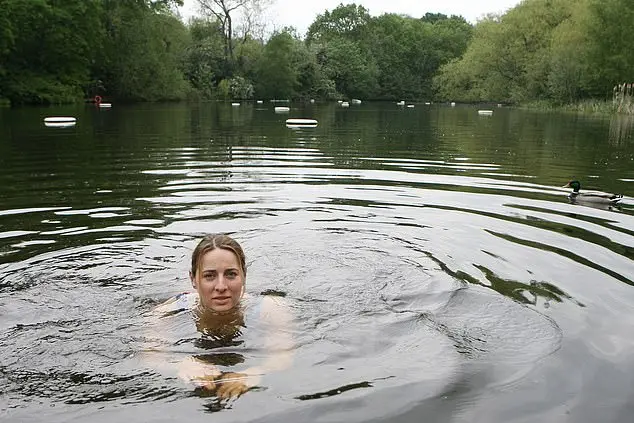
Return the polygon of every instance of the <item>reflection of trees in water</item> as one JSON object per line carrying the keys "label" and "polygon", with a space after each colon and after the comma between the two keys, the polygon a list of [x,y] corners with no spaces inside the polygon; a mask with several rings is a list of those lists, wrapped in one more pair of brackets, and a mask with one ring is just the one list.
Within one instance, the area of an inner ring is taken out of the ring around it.
{"label": "reflection of trees in water", "polygon": [[550,300],[562,303],[563,299],[567,299],[584,308],[585,306],[574,299],[556,286],[548,282],[544,282],[532,281],[528,284],[513,280],[499,277],[491,270],[481,265],[476,265],[486,276],[491,288],[500,293],[520,303],[526,304],[537,305],[539,297],[543,298],[547,304]]}
{"label": "reflection of trees in water", "polygon": [[615,114],[610,121],[609,142],[613,145],[622,145],[626,144],[632,140],[632,134],[634,126],[634,115]]}
{"label": "reflection of trees in water", "polygon": [[[463,271],[453,271],[443,262],[427,251],[426,255],[439,264],[444,271],[453,277],[463,282],[486,287],[491,289],[521,304],[533,305],[537,305],[540,297],[547,305],[550,301],[561,302],[568,300],[581,307],[585,307],[585,305],[579,302],[552,283],[546,282],[531,281],[526,283],[510,279],[504,279],[495,274],[495,272],[482,265],[474,264],[476,268],[483,272],[486,277],[486,283]],[[487,253],[495,257],[498,257],[493,254]]]}

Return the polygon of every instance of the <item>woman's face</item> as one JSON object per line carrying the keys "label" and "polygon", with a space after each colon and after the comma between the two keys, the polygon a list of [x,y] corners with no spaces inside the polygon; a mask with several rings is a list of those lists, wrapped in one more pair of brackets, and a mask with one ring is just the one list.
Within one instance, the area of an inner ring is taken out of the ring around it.
{"label": "woman's face", "polygon": [[230,310],[238,305],[243,293],[244,283],[244,274],[239,264],[238,257],[231,251],[220,248],[216,248],[202,255],[199,267],[195,275],[190,275],[193,287],[197,290],[202,305],[205,307],[217,312],[224,312]]}

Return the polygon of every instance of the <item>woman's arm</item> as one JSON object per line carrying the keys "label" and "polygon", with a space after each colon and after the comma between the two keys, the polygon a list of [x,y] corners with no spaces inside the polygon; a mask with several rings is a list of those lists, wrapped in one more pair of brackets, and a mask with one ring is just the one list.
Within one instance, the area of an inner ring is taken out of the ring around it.
{"label": "woman's arm", "polygon": [[222,374],[215,365],[193,357],[189,357],[178,362],[170,361],[168,356],[163,351],[169,331],[169,325],[165,324],[166,319],[170,319],[176,314],[190,311],[197,304],[197,293],[182,293],[170,298],[152,309],[145,317],[144,336],[149,344],[142,352],[142,361],[155,369],[172,375],[176,375],[183,381],[196,383],[196,385],[210,388],[214,385],[213,380]]}
{"label": "woman's arm", "polygon": [[[144,360],[155,368],[176,371],[179,378],[210,391],[214,391],[219,398],[237,397],[260,384],[262,376],[272,372],[279,371],[289,368],[292,364],[294,353],[294,344],[292,334],[293,317],[287,304],[283,298],[272,296],[264,296],[260,307],[259,322],[263,327],[264,335],[264,347],[266,356],[260,365],[248,368],[242,372],[221,372],[215,365],[193,357],[189,357],[176,363],[166,361],[159,350],[155,348],[149,348],[144,351]],[[165,329],[162,320],[186,308],[187,304],[181,304],[183,298],[179,295],[163,303],[155,308],[149,316],[151,320],[146,327],[146,334],[151,339],[165,339]]]}
{"label": "woman's arm", "polygon": [[287,303],[283,298],[271,296],[265,296],[261,307],[260,322],[264,327],[265,332],[264,347],[266,351],[266,357],[262,364],[247,369],[239,373],[224,373],[220,378],[216,379],[217,385],[216,392],[219,397],[225,398],[239,395],[260,384],[262,376],[272,372],[284,370],[291,367],[294,355],[294,344],[292,334],[293,318]]}
{"label": "woman's arm", "polygon": [[267,357],[261,365],[252,369],[257,369],[262,373],[267,373],[284,370],[292,366],[294,354],[294,344],[292,334],[293,319],[289,308],[284,298],[272,296],[264,296],[260,317],[265,327],[266,333],[264,345],[267,352]]}

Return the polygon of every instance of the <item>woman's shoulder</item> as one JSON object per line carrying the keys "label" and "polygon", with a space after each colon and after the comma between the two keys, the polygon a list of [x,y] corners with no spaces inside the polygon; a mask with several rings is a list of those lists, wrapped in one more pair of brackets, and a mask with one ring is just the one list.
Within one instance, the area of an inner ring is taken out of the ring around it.
{"label": "woman's shoulder", "polygon": [[258,309],[260,317],[263,321],[275,324],[282,322],[288,322],[291,317],[291,312],[289,303],[286,298],[276,295],[260,295],[258,301]]}

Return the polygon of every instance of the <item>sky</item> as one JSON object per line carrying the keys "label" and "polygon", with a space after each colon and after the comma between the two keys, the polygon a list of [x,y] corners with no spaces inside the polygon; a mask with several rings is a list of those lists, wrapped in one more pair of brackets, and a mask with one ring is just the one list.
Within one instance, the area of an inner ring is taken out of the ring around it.
{"label": "sky", "polygon": [[[520,3],[520,0],[410,0],[273,0],[272,5],[267,8],[268,21],[272,28],[281,28],[285,26],[294,26],[298,31],[300,35],[304,34],[317,15],[322,13],[326,10],[332,10],[342,3],[347,4],[353,3],[364,6],[373,16],[389,13],[405,14],[417,18],[422,17],[426,12],[461,15],[471,22],[476,23],[479,18],[489,13],[502,13]],[[196,15],[196,0],[184,0],[184,7],[180,10],[185,18]]]}

